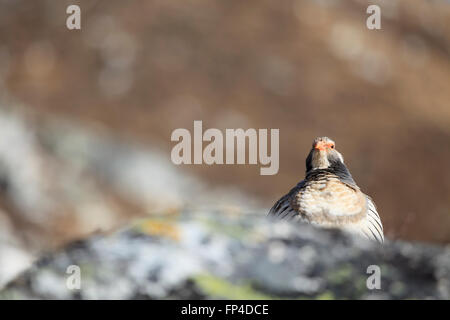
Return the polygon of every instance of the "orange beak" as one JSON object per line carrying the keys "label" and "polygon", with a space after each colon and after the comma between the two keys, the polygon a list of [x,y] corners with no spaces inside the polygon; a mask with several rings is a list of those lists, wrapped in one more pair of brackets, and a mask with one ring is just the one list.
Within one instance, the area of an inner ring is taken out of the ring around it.
{"label": "orange beak", "polygon": [[321,141],[317,142],[314,146],[314,148],[319,150],[324,151],[328,148],[328,149],[331,148],[332,144]]}

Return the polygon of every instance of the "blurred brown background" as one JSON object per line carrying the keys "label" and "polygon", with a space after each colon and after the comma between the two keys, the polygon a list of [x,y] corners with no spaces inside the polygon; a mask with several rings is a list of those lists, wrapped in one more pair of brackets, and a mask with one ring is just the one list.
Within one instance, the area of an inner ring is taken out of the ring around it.
{"label": "blurred brown background", "polygon": [[[384,223],[386,237],[436,242],[450,242],[450,3],[445,1],[402,0],[370,1],[329,0],[261,1],[255,2],[234,0],[222,1],[200,0],[166,1],[4,1],[0,2],[0,76],[2,107],[13,111],[18,108],[7,101],[20,101],[20,111],[33,119],[24,126],[33,126],[37,132],[46,119],[67,119],[90,130],[106,132],[111,138],[159,148],[170,167],[171,132],[178,127],[193,130],[193,120],[203,120],[203,128],[280,128],[280,170],[276,176],[259,176],[259,166],[180,166],[181,171],[197,177],[209,186],[223,186],[238,193],[242,191],[255,198],[267,209],[304,176],[304,162],[314,137],[326,135],[334,139],[348,166],[360,187],[374,198]],[[16,233],[37,230],[27,241],[46,235],[54,242],[80,235],[76,220],[70,214],[56,224],[47,219],[38,223],[17,212],[25,210],[5,191],[0,202]],[[111,190],[106,197],[121,213],[112,219],[124,223],[143,209],[132,200]],[[367,30],[366,25],[366,9],[369,4],[381,5],[382,30]],[[70,31],[65,27],[68,4],[80,4],[82,30]],[[48,183],[53,183],[55,172],[68,172],[49,161]],[[52,187],[61,191],[74,181],[65,180]],[[96,190],[109,190],[108,183],[96,181]],[[79,181],[86,181],[96,174],[83,172]],[[65,203],[56,210],[71,211]],[[11,140],[9,148],[18,148]]]}

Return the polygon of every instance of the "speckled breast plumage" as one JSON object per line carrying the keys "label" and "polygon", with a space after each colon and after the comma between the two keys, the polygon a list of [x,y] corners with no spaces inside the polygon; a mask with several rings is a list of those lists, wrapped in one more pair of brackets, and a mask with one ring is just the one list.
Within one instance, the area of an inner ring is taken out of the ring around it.
{"label": "speckled breast plumage", "polygon": [[277,201],[268,214],[285,219],[292,219],[306,222],[323,227],[338,228],[354,233],[357,233],[367,238],[380,242],[384,242],[383,229],[380,218],[372,200],[360,190],[358,186],[352,182],[343,182],[341,178],[330,170],[325,169],[323,170],[319,169],[311,172],[296,186],[287,194]]}

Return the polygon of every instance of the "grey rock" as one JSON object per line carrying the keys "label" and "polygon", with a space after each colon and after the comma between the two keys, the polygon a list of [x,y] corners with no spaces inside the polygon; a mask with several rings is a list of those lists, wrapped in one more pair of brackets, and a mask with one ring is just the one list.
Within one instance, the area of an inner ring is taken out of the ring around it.
{"label": "grey rock", "polygon": [[[262,214],[233,215],[184,212],[177,216],[156,217],[142,220],[125,229],[110,235],[97,235],[71,244],[59,251],[45,255],[30,268],[0,292],[0,298],[9,299],[205,299],[215,298],[236,299],[305,299],[450,299],[450,248],[401,242],[388,242],[381,246],[361,238],[334,230],[325,230],[306,225],[270,220]],[[380,289],[368,289],[366,283],[369,276],[366,269],[371,265],[379,266],[381,272]],[[70,265],[79,266],[81,271],[81,289],[69,289],[65,284],[72,275],[66,272]]]}

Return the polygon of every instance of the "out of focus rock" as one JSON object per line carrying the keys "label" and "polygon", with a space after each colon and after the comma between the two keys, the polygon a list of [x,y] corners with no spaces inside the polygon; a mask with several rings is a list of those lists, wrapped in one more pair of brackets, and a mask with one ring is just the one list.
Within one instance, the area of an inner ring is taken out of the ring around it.
{"label": "out of focus rock", "polygon": [[[364,299],[450,299],[450,249],[446,248],[407,243],[387,243],[383,246],[338,231],[317,229],[308,225],[300,225],[266,219],[263,215],[232,215],[197,213],[185,213],[177,216],[145,219],[127,229],[108,236],[96,236],[74,243],[59,251],[41,258],[33,267],[7,286],[0,294],[2,299],[57,299],[61,298],[68,299],[202,299],[215,298],[238,299],[292,298],[337,299],[349,298]],[[381,289],[368,290],[366,283],[369,276],[366,269],[371,265],[379,266],[381,273]],[[73,290],[67,288],[66,283],[69,276],[66,272],[70,265],[79,266],[81,271],[81,288]]]}
{"label": "out of focus rock", "polygon": [[100,128],[92,129],[75,122],[56,117],[43,118],[31,111],[27,111],[14,101],[5,102],[0,98],[0,287],[28,265],[40,250],[54,248],[70,240],[88,235],[96,231],[107,231],[124,224],[130,219],[153,214],[170,214],[189,208],[213,207],[219,210],[235,211],[233,207],[248,211],[253,203],[236,189],[232,190],[207,187],[197,179],[183,173],[157,148],[115,138],[111,132]]}

